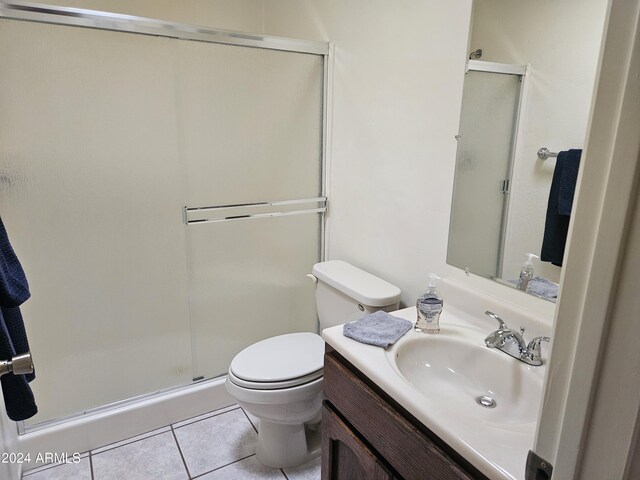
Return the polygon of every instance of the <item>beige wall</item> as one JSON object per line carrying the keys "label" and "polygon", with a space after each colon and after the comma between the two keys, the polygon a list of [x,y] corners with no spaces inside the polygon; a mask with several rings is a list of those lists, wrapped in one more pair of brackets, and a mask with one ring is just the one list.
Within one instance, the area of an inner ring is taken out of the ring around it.
{"label": "beige wall", "polygon": [[[552,158],[544,162],[537,160],[536,151],[543,146],[555,151],[583,148],[593,91],[607,5],[607,0],[475,0],[473,28],[470,50],[483,49],[481,60],[517,64],[530,64],[529,90],[523,105],[523,134],[519,137],[513,173],[512,191],[504,257],[504,278],[517,278],[527,252],[540,253],[549,190],[555,162]],[[537,261],[535,265],[536,272],[557,282],[560,276],[560,268]]]}

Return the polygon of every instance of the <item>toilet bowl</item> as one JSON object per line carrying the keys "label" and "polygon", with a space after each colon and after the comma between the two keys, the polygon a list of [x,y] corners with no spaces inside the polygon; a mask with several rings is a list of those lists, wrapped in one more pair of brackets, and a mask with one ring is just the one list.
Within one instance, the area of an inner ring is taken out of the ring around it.
{"label": "toilet bowl", "polygon": [[322,397],[322,376],[324,341],[315,333],[293,333],[270,338],[254,344],[239,353],[232,361],[226,384],[227,390],[244,409],[260,419],[256,456],[263,464],[279,468],[296,466],[305,463],[318,455],[320,448],[319,426]]}
{"label": "toilet bowl", "polygon": [[[228,392],[245,410],[259,419],[256,456],[260,462],[271,467],[282,468],[302,465],[320,454],[320,425],[323,379],[324,341],[316,333],[302,332],[282,335],[266,339],[249,346],[236,355],[231,363],[225,385]],[[315,264],[311,277],[316,283],[316,304],[321,329],[341,324],[378,310],[391,311],[398,309],[400,289],[343,261],[328,261]]]}

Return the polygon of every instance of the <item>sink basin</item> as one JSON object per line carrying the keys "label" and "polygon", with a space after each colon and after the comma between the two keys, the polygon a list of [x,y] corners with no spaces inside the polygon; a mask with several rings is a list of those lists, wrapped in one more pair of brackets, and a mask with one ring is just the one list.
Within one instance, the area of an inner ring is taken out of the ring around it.
{"label": "sink basin", "polygon": [[420,335],[398,345],[391,359],[403,379],[422,394],[446,409],[452,409],[459,415],[469,416],[477,420],[498,423],[504,425],[516,425],[536,422],[542,388],[542,379],[532,369],[538,367],[531,367],[503,353],[454,336],[434,335]]}

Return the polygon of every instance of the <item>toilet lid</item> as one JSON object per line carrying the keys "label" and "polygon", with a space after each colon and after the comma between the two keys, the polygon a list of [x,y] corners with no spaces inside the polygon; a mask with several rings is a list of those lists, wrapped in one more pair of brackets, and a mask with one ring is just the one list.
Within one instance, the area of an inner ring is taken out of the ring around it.
{"label": "toilet lid", "polygon": [[319,335],[305,332],[281,335],[258,342],[242,350],[231,362],[230,370],[236,378],[252,382],[281,382],[310,375],[323,369],[324,342]]}

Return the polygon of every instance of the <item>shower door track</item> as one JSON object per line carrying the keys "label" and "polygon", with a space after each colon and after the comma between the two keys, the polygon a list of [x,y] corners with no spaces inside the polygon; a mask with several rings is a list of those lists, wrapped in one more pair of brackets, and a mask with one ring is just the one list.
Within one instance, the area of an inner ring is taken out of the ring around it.
{"label": "shower door track", "polygon": [[142,17],[107,12],[18,1],[0,1],[0,17],[9,19],[90,28],[197,41],[311,54],[328,55],[330,46],[326,42],[314,41],[240,32],[172,22]]}

